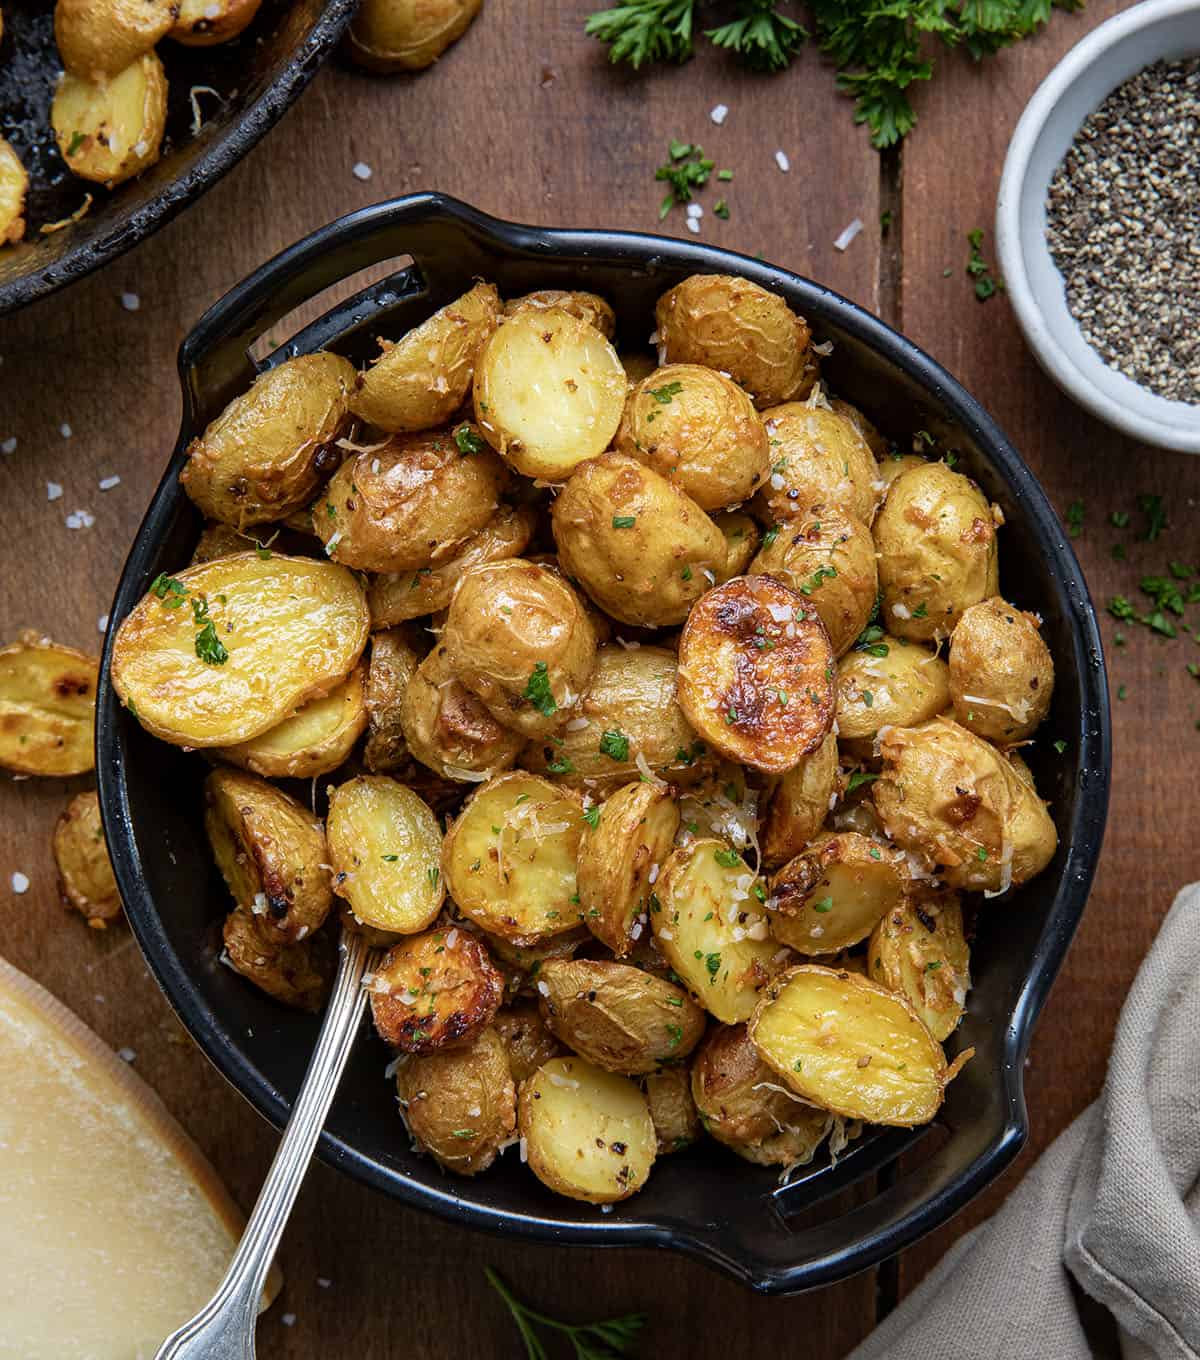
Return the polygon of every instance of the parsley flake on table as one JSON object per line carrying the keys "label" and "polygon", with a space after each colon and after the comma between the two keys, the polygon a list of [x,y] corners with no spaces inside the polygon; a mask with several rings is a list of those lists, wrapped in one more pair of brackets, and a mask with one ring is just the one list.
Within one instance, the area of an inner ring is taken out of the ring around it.
{"label": "parsley flake on table", "polygon": [[549,1329],[564,1336],[571,1343],[575,1360],[614,1360],[631,1354],[631,1349],[646,1320],[644,1314],[632,1314],[594,1323],[567,1324],[532,1309],[517,1299],[491,1267],[484,1267],[484,1273],[489,1283],[505,1303],[525,1344],[527,1360],[546,1360],[548,1352],[537,1332],[538,1328]]}
{"label": "parsley flake on table", "polygon": [[547,663],[538,661],[531,673],[523,695],[543,716],[552,716],[557,710],[557,704],[551,691]]}
{"label": "parsley flake on table", "polygon": [[993,275],[982,253],[982,246],[984,235],[983,229],[977,228],[967,233],[970,251],[966,272],[974,281],[974,290],[977,301],[984,302],[1005,288],[1003,280]]}

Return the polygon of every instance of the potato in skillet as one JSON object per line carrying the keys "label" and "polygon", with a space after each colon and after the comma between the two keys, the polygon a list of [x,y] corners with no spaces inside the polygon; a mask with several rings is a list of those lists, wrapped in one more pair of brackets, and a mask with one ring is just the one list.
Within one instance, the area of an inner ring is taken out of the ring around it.
{"label": "potato in skillet", "polygon": [[0,136],[0,246],[21,241],[25,232],[25,203],[28,187],[28,175],[12,147],[4,138]]}
{"label": "potato in skillet", "polygon": [[1048,713],[1053,692],[1054,668],[1052,656],[1038,629],[1038,620],[996,596],[965,609],[954,629],[949,650],[949,679],[955,719],[981,736],[1002,744],[1021,742],[1035,732]]}
{"label": "potato in skillet", "polygon": [[862,523],[871,524],[883,490],[875,458],[854,424],[825,405],[808,402],[792,402],[763,411],[762,418],[770,443],[770,475],[755,500],[756,512],[767,521],[778,522],[809,515],[816,505],[839,507]]}
{"label": "potato in skillet", "polygon": [[153,50],[141,54],[113,76],[96,81],[67,73],[56,87],[49,116],[61,157],[74,175],[112,188],[157,162],[165,128],[167,105],[167,81],[161,61]]}

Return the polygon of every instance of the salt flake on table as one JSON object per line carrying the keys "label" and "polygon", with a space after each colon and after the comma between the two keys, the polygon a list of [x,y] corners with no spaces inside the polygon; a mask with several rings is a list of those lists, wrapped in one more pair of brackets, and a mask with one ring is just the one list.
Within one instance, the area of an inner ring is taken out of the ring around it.
{"label": "salt flake on table", "polygon": [[74,530],[88,528],[95,524],[95,518],[92,513],[84,509],[79,509],[68,514],[65,519],[66,528]]}
{"label": "salt flake on table", "polygon": [[363,161],[359,161],[353,166],[352,171],[355,177],[361,181],[367,181],[372,178],[373,172],[370,166]]}
{"label": "salt flake on table", "polygon": [[788,157],[782,149],[778,149],[774,154],[776,164],[780,171],[786,173],[790,170],[790,162]]}
{"label": "salt flake on table", "polygon": [[51,481],[46,481],[47,501],[52,502],[61,498],[63,494],[63,486],[57,482]]}
{"label": "salt flake on table", "polygon": [[0,453],[8,455],[14,453],[17,447],[17,438],[13,436],[0,441]]}
{"label": "salt flake on table", "polygon": [[106,477],[99,480],[98,485],[100,491],[105,492],[115,488],[121,483],[121,476],[114,474]]}
{"label": "salt flake on table", "polygon": [[22,872],[16,871],[11,874],[11,884],[12,890],[15,894],[20,895],[28,891],[30,884],[30,878]]}
{"label": "salt flake on table", "polygon": [[834,241],[834,248],[843,253],[863,229],[863,221],[857,217],[848,224]]}
{"label": "salt flake on table", "polygon": [[686,228],[694,234],[700,234],[700,224],[699,219],[689,216],[686,220]]}
{"label": "salt flake on table", "polygon": [[98,616],[97,623],[98,632],[103,635],[107,630],[109,622],[109,614],[105,613]]}
{"label": "salt flake on table", "polygon": [[723,124],[727,117],[729,112],[728,106],[722,103],[718,103],[710,112],[710,118],[713,123],[719,126]]}
{"label": "salt flake on table", "polygon": [[686,217],[698,219],[704,216],[704,211],[702,205],[693,202],[688,204],[686,208]]}
{"label": "salt flake on table", "polygon": [[129,1047],[124,1047],[118,1050],[117,1055],[121,1060],[127,1063],[132,1063],[136,1058],[136,1051]]}
{"label": "salt flake on table", "polygon": [[290,1312],[282,1314],[281,1319],[282,1324],[287,1327],[293,1327],[297,1319],[295,1313]]}
{"label": "salt flake on table", "polygon": [[120,304],[126,311],[135,312],[140,309],[140,299],[138,294],[133,292],[128,291],[120,293]]}
{"label": "salt flake on table", "polygon": [[59,428],[60,436],[65,439],[72,437],[73,431],[69,423],[63,422]]}

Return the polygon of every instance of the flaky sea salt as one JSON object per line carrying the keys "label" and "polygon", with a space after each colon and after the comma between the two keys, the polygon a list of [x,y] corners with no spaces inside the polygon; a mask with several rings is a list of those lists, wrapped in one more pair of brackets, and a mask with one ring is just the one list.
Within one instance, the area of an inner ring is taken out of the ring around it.
{"label": "flaky sea salt", "polygon": [[57,482],[51,481],[46,481],[47,501],[52,502],[61,498],[63,494],[63,486]]}
{"label": "flaky sea salt", "polygon": [[353,166],[352,171],[353,175],[361,181],[365,182],[371,180],[373,173],[372,169],[366,162],[360,161]]}
{"label": "flaky sea salt", "polygon": [[23,873],[18,871],[14,871],[11,876],[11,884],[12,890],[15,894],[20,895],[28,891],[30,884],[30,880],[28,876]]}
{"label": "flaky sea salt", "polygon": [[116,474],[105,477],[99,480],[98,485],[100,491],[106,492],[117,487],[121,481],[121,477]]}
{"label": "flaky sea salt", "polygon": [[130,291],[120,293],[120,304],[126,311],[135,312],[140,309],[140,299],[138,294]]}
{"label": "flaky sea salt", "polygon": [[729,110],[725,104],[719,102],[710,112],[710,118],[713,123],[719,126],[723,124],[728,116]]}
{"label": "flaky sea salt", "polygon": [[778,168],[782,172],[787,173],[790,169],[790,162],[788,157],[782,149],[776,150],[774,158]]}
{"label": "flaky sea salt", "polygon": [[76,530],[90,528],[95,522],[95,516],[86,509],[78,509],[65,516],[65,524],[68,529]]}

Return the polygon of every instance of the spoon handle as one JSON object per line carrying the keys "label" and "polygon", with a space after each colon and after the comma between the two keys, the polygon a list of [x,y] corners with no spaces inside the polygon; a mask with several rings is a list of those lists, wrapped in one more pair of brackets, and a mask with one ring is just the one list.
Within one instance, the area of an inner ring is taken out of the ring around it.
{"label": "spoon handle", "polygon": [[373,955],[359,933],[342,932],[338,970],[320,1032],[305,1078],[264,1184],[228,1270],[212,1299],[192,1318],[164,1341],[154,1360],[254,1360],[254,1330],[265,1280],[353,1045],[365,1001],[362,980]]}

